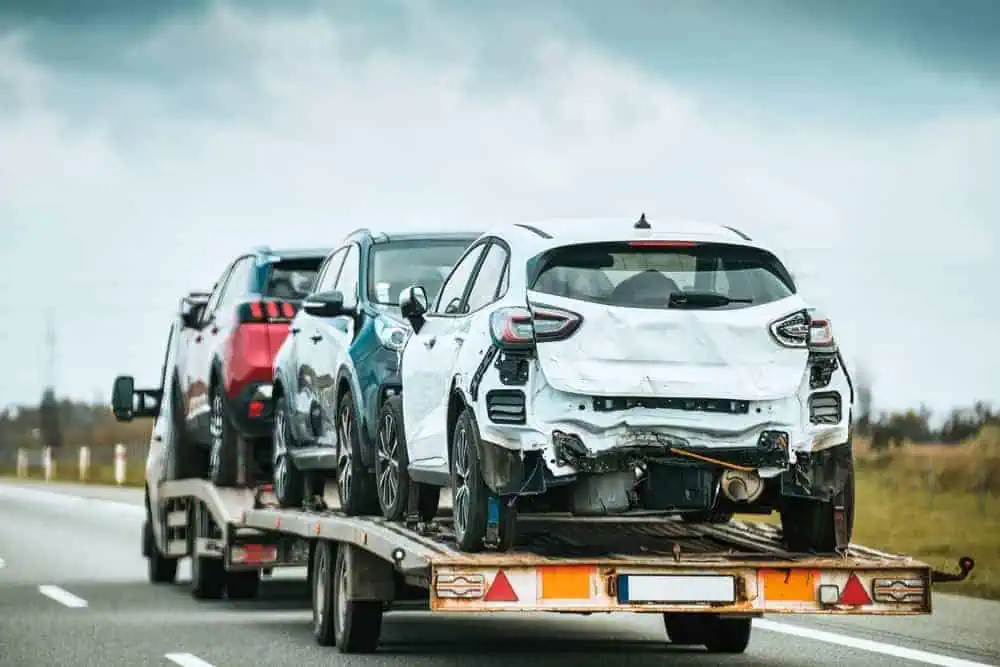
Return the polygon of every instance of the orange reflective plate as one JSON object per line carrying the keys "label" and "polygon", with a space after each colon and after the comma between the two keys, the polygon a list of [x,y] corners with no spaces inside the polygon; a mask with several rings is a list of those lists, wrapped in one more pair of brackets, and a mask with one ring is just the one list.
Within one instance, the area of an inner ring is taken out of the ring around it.
{"label": "orange reflective plate", "polygon": [[820,570],[802,569],[762,569],[759,573],[759,580],[762,586],[765,600],[772,601],[815,601],[817,597],[817,589],[820,579]]}
{"label": "orange reflective plate", "polygon": [[591,598],[591,583],[595,568],[587,565],[583,566],[565,566],[539,567],[541,588],[540,598],[550,600],[587,599]]}

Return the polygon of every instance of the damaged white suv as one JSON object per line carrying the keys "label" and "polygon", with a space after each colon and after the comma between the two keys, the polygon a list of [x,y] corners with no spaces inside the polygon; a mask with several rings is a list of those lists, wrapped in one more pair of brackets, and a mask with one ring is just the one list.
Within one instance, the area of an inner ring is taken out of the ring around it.
{"label": "damaged white suv", "polygon": [[403,428],[393,433],[410,499],[451,486],[456,537],[462,550],[507,549],[514,542],[518,512],[556,512],[584,515],[674,513],[691,522],[727,521],[734,513],[780,513],[787,546],[794,551],[832,552],[849,541],[853,520],[854,490],[850,429],[853,389],[829,322],[798,295],[791,275],[773,253],[732,228],[686,223],[652,224],[643,216],[637,221],[608,220],[539,225],[512,225],[480,237],[456,264],[431,308],[420,285],[402,291],[399,306],[414,328],[402,354]]}

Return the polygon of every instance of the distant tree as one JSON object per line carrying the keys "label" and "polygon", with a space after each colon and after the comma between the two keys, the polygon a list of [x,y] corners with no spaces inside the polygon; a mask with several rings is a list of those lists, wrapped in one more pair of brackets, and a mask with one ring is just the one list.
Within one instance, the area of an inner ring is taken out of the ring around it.
{"label": "distant tree", "polygon": [[63,443],[63,436],[59,414],[59,404],[53,389],[50,387],[45,389],[39,408],[39,423],[40,435],[43,446],[57,448],[61,447]]}

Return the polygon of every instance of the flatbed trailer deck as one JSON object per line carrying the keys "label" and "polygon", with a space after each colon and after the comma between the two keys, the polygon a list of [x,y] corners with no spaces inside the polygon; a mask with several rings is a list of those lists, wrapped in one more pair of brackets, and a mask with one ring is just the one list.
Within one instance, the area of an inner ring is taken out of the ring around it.
{"label": "flatbed trailer deck", "polygon": [[673,643],[703,645],[716,652],[743,652],[749,639],[752,618],[766,613],[902,615],[931,614],[931,583],[963,580],[974,565],[971,558],[960,559],[958,574],[941,572],[911,558],[852,544],[831,556],[791,553],[783,547],[779,529],[764,523],[733,521],[723,524],[693,524],[661,516],[589,517],[530,515],[519,516],[517,544],[508,552],[461,553],[455,546],[447,510],[428,524],[407,525],[373,517],[350,517],[334,509],[280,509],[267,500],[269,489],[218,488],[200,478],[162,483],[158,489],[161,540],[143,543],[153,581],[173,580],[153,572],[164,561],[192,556],[193,593],[201,598],[255,597],[262,570],[306,565],[312,594],[314,634],[320,644],[335,645],[343,652],[368,652],[376,650],[383,611],[423,602],[433,612],[662,613],[667,633]]}

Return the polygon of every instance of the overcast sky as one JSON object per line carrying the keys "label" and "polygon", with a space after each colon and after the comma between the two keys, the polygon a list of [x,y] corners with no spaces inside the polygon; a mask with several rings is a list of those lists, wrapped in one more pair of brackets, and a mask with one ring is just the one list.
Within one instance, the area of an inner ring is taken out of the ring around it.
{"label": "overcast sky", "polygon": [[50,309],[57,333],[57,384],[60,394],[107,400],[114,375],[125,371],[148,383],[157,379],[171,311],[184,291],[210,287],[232,256],[255,245],[334,245],[354,227],[484,227],[493,222],[610,214],[689,218],[737,226],[784,249],[806,295],[828,312],[851,359],[872,374],[877,409],[926,403],[938,410],[984,398],[1000,403],[1000,44],[1000,5],[989,0],[868,2],[587,0],[403,2],[166,2],[6,0],[0,7],[0,326],[0,403],[38,400],[45,380],[45,317]]}

